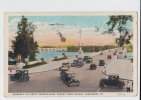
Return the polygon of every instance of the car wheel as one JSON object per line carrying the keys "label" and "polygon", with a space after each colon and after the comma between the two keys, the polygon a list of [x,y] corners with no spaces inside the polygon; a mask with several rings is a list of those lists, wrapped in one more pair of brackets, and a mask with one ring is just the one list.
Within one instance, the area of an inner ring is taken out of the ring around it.
{"label": "car wheel", "polygon": [[26,74],[24,77],[24,81],[29,81],[29,78]]}
{"label": "car wheel", "polygon": [[70,87],[69,83],[68,86],[69,87]]}
{"label": "car wheel", "polygon": [[123,89],[123,85],[118,85],[119,90],[120,89]]}
{"label": "car wheel", "polygon": [[22,78],[20,76],[18,80],[20,83],[22,80]]}
{"label": "car wheel", "polygon": [[13,81],[14,80],[13,76],[10,76],[10,80]]}
{"label": "car wheel", "polygon": [[100,82],[100,87],[104,88],[102,87],[104,87],[104,82]]}
{"label": "car wheel", "polygon": [[29,77],[25,80],[28,81],[29,81]]}

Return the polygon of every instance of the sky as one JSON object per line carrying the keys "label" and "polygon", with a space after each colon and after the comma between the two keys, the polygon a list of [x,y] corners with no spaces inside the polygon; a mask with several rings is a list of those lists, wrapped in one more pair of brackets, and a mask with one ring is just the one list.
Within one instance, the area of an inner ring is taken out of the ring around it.
{"label": "sky", "polygon": [[[38,43],[38,45],[43,46],[70,46],[74,45],[77,46],[79,42],[80,32],[79,34],[79,29],[81,29],[81,40],[84,46],[85,45],[104,45],[114,43],[116,38],[119,36],[119,32],[117,31],[117,27],[115,27],[115,31],[113,32],[117,33],[115,35],[111,34],[102,34],[102,33],[110,28],[111,27],[106,25],[108,24],[106,24],[109,20],[109,16],[86,16],[82,15],[84,16],[25,16],[28,20],[28,22],[33,22],[33,23],[37,28],[34,33],[34,38]],[[20,20],[22,16],[9,16],[8,19],[8,23],[9,41],[10,46],[12,43],[11,41],[15,39],[13,38],[17,35],[15,34],[17,31],[17,25]],[[57,34],[57,30],[66,38],[66,42],[61,42],[60,39],[59,35]],[[129,20],[126,25],[126,26],[128,29],[132,29],[132,24]],[[100,30],[96,31],[98,27],[99,29]],[[51,24],[56,24],[54,25]]]}

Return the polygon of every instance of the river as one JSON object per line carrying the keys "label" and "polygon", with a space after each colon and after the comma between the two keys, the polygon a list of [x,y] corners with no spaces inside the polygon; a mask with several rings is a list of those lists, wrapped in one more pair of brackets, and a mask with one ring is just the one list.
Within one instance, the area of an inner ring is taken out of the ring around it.
{"label": "river", "polygon": [[[62,56],[62,52],[41,52],[36,54],[36,59],[38,60],[42,58],[46,59],[50,58],[54,58],[55,56],[60,57]],[[77,54],[77,52],[65,52],[66,56],[76,56]],[[133,53],[132,52],[128,52],[127,55],[128,56],[133,56]],[[84,52],[84,55],[91,54],[93,52]]]}

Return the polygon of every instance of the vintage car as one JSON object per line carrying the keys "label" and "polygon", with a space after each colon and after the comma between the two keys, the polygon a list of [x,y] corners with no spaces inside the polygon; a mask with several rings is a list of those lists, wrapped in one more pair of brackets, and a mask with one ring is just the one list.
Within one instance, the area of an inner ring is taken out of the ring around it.
{"label": "vintage car", "polygon": [[84,63],[84,61],[82,60],[74,59],[72,64],[71,62],[71,67],[83,67]]}
{"label": "vintage car", "polygon": [[121,89],[123,89],[124,85],[125,87],[125,82],[120,80],[119,78],[119,74],[113,73],[110,74],[109,73],[107,78],[102,78],[99,83],[99,87],[103,87],[102,88],[106,85],[107,86],[115,86]]}
{"label": "vintage car", "polygon": [[95,63],[96,62],[92,62],[90,65],[90,70],[96,70],[97,66]]}
{"label": "vintage car", "polygon": [[86,63],[91,63],[93,61],[92,57],[88,57],[86,61]]}
{"label": "vintage car", "polygon": [[89,56],[84,56],[84,59],[82,60],[86,61],[88,57],[91,57]]}
{"label": "vintage car", "polygon": [[62,65],[63,66],[59,67],[60,71],[65,71],[69,70],[70,66],[68,61],[67,63],[62,63]]}
{"label": "vintage car", "polygon": [[104,66],[106,62],[103,60],[99,60],[99,66]]}
{"label": "vintage car", "polygon": [[103,52],[101,50],[100,55],[103,55]]}
{"label": "vintage car", "polygon": [[16,70],[16,73],[14,74],[10,74],[10,80],[13,81],[20,81],[18,82],[25,81],[29,81],[30,76],[29,78],[28,74],[28,70]]}
{"label": "vintage car", "polygon": [[79,86],[80,84],[80,82],[79,81],[75,79],[75,73],[70,71],[64,71],[60,72],[60,78],[63,82],[64,83],[69,87],[74,85]]}
{"label": "vintage car", "polygon": [[107,55],[107,59],[111,59],[112,58],[111,55]]}

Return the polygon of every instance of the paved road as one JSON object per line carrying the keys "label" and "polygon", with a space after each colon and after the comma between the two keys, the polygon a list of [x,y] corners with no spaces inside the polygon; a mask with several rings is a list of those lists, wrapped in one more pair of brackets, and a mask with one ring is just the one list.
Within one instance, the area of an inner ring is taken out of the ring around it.
{"label": "paved road", "polygon": [[[110,66],[108,66],[111,62],[111,61],[115,60],[115,56],[114,56],[112,54],[114,53],[112,52],[105,52],[104,55],[102,55],[94,56],[93,59],[96,63],[98,65],[99,60],[100,59],[104,59],[106,62],[105,66],[98,66],[96,70],[89,70],[89,68],[90,64],[85,64],[85,66],[81,68],[77,68],[73,67],[70,68],[70,71],[72,71],[76,73],[76,80],[77,78],[80,82],[80,86],[76,86],[68,87],[60,80],[60,71],[57,69],[52,70],[40,73],[32,74],[30,74],[30,80],[27,82],[13,82],[9,81],[9,92],[124,92],[126,91],[125,86],[122,90],[115,87],[106,87],[102,89],[99,88],[99,80],[106,77],[102,72],[104,69],[104,67],[107,67],[107,71],[108,73],[108,69],[111,69]],[[113,59],[108,60],[107,57],[108,54],[111,54],[113,57],[111,58]],[[57,66],[56,68],[61,65],[58,64],[57,62],[53,67]]]}

